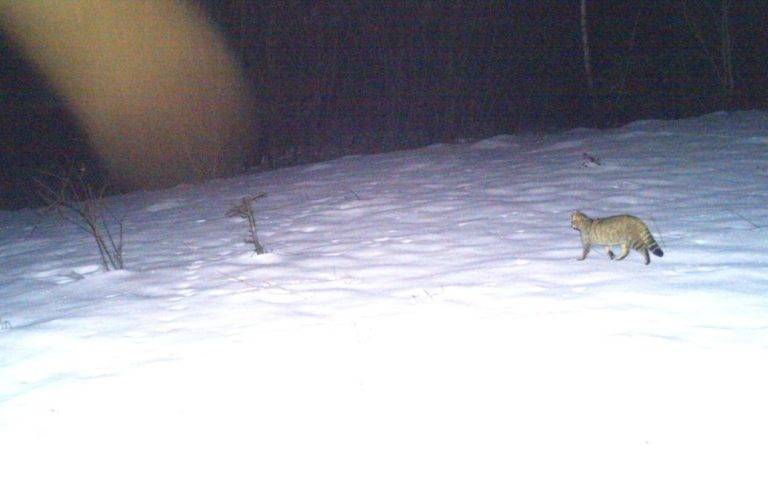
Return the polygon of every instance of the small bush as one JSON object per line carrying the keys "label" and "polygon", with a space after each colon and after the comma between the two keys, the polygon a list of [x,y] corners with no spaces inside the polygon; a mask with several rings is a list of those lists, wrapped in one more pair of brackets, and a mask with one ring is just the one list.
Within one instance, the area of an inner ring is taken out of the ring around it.
{"label": "small bush", "polygon": [[265,253],[265,249],[260,243],[258,238],[256,224],[253,209],[253,203],[258,199],[267,195],[264,193],[260,193],[256,195],[243,197],[240,204],[235,205],[226,212],[228,217],[238,216],[247,219],[248,223],[250,236],[244,240],[245,242],[253,245],[256,254],[259,255]]}
{"label": "small bush", "polygon": [[[94,240],[97,246],[104,271],[124,269],[123,250],[123,220],[114,218],[107,210],[104,200],[107,187],[105,183],[100,188],[94,188],[86,179],[84,165],[76,165],[69,172],[62,174],[43,172],[44,178],[33,178],[34,182],[38,185],[38,194],[46,206],[47,210],[56,212],[61,218],[73,224],[90,235]],[[108,216],[112,216],[112,227],[107,220]]]}

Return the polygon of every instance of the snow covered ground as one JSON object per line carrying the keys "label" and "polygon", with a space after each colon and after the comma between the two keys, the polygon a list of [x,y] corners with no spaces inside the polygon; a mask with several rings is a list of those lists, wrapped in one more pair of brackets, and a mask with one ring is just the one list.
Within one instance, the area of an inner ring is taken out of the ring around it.
{"label": "snow covered ground", "polygon": [[[768,467],[768,112],[738,112],[678,121],[641,121],[611,131],[576,130],[554,135],[501,136],[469,143],[433,145],[419,150],[356,157],[110,199],[113,211],[126,215],[126,271],[101,273],[93,241],[72,225],[29,211],[0,213],[0,470],[4,478],[48,478],[75,473],[81,478],[237,478],[385,479],[600,478],[612,479],[767,478]],[[569,227],[569,215],[575,208],[596,217],[628,212],[646,220],[666,255],[645,266],[636,251],[619,263],[596,249],[581,263],[579,235]],[[224,215],[244,195],[266,192],[256,204],[258,231],[269,253],[256,257],[246,243],[247,223]]]}

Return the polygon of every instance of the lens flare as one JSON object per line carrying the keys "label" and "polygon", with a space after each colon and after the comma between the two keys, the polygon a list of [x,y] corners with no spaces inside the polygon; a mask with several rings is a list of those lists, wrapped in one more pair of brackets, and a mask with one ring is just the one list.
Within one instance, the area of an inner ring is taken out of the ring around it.
{"label": "lens flare", "polygon": [[93,146],[106,163],[114,183],[124,188],[153,188],[235,172],[250,152],[253,117],[252,97],[239,67],[227,49],[223,38],[201,11],[189,4],[171,0],[75,0],[66,2],[45,0],[0,0],[0,23],[32,64],[36,66],[70,107],[86,131]]}

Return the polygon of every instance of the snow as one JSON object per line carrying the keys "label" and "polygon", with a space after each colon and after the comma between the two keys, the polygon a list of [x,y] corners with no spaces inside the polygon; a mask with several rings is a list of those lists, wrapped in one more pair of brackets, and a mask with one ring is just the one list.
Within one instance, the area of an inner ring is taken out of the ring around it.
{"label": "snow", "polygon": [[[126,217],[125,271],[102,273],[93,241],[74,226],[34,211],[0,212],[0,467],[7,478],[40,478],[70,473],[82,478],[529,478],[767,478],[768,386],[765,381],[768,330],[768,112],[719,113],[682,121],[642,121],[607,131],[580,129],[552,135],[504,135],[471,143],[435,145],[417,150],[353,157],[154,192],[139,192],[109,199],[112,210]],[[627,212],[645,219],[666,254],[646,266],[637,252],[616,263],[597,248],[581,263],[579,234],[569,227],[570,212],[578,209],[595,218]],[[269,253],[253,255],[245,220],[224,215],[243,196],[266,192],[254,205],[260,238]]]}

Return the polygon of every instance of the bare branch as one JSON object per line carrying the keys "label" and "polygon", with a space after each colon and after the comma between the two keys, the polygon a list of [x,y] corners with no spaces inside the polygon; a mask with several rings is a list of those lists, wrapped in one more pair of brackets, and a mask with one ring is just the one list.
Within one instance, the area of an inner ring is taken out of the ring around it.
{"label": "bare branch", "polygon": [[227,216],[238,216],[248,220],[250,237],[244,240],[245,242],[254,245],[255,253],[259,255],[266,252],[264,248],[261,244],[258,238],[257,229],[252,205],[254,201],[265,196],[265,193],[260,193],[255,195],[243,197],[240,204],[236,204],[227,211]]}
{"label": "bare branch", "polygon": [[40,172],[50,181],[44,181],[40,178],[34,176],[33,180],[38,187],[38,194],[45,204],[47,210],[56,212],[61,218],[87,233],[93,238],[99,252],[102,266],[105,271],[123,269],[123,218],[116,221],[120,239],[116,241],[105,216],[105,210],[103,200],[108,187],[103,183],[96,191],[85,177],[85,169],[81,166],[73,165],[65,175],[49,172]]}

